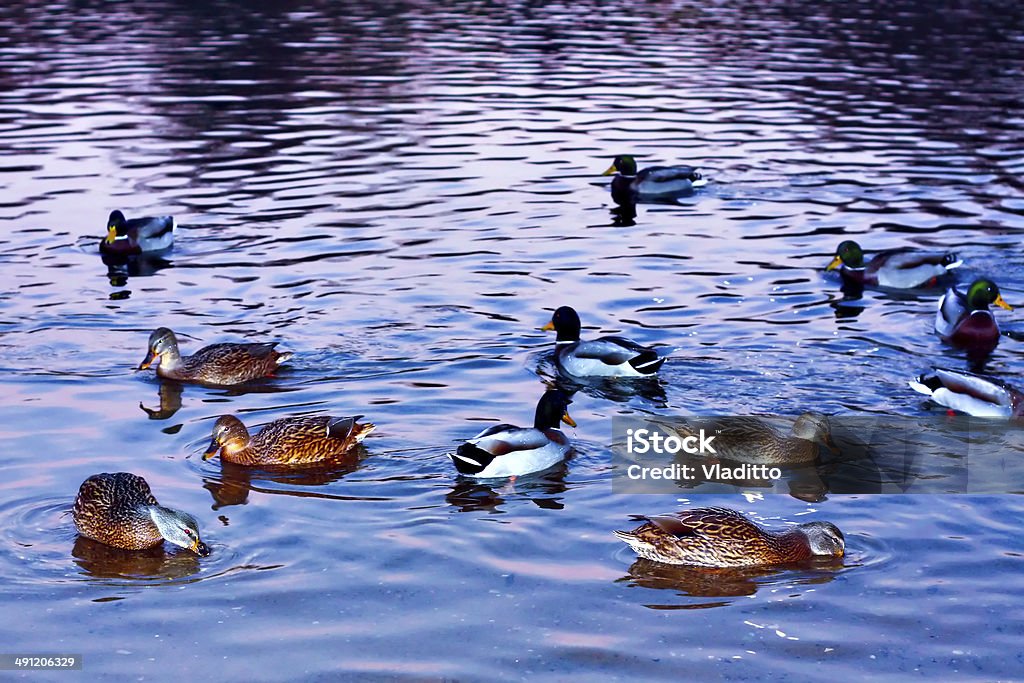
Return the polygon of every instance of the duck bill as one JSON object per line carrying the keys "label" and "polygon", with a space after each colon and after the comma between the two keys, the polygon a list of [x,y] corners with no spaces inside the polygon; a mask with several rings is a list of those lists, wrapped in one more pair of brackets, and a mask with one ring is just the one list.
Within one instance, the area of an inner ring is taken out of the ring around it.
{"label": "duck bill", "polygon": [[838,268],[842,265],[842,260],[837,254],[829,264],[826,269],[826,271],[832,271]]}
{"label": "duck bill", "polygon": [[159,354],[150,349],[144,361],[139,364],[138,369],[143,370],[150,368],[153,363],[159,358]]}
{"label": "duck bill", "polygon": [[108,244],[112,244],[115,242],[117,235],[116,228],[113,226],[108,226],[108,232],[106,237],[104,241]]}
{"label": "duck bill", "polygon": [[997,306],[1006,310],[1011,311],[1013,310],[1012,306],[1011,306],[1003,299],[1001,295],[996,297],[993,303]]}
{"label": "duck bill", "polygon": [[551,321],[550,321],[542,327],[540,329],[543,331],[553,331],[555,328],[553,320]]}
{"label": "duck bill", "polygon": [[208,556],[211,552],[210,548],[204,543],[197,538],[190,547],[190,550],[200,557],[204,557]]}
{"label": "duck bill", "polygon": [[566,410],[561,419],[563,422],[571,427],[577,427],[577,424],[572,418]]}
{"label": "duck bill", "polygon": [[616,174],[618,172],[614,164],[614,162],[607,170],[602,173],[602,176],[606,176]]}
{"label": "duck bill", "polygon": [[202,459],[206,461],[216,456],[220,449],[220,444],[216,440],[212,440],[210,444],[207,449],[203,454]]}

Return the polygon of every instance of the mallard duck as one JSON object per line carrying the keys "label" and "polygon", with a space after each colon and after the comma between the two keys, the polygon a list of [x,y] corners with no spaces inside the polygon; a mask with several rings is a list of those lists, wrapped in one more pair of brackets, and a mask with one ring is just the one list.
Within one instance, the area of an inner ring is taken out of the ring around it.
{"label": "mallard duck", "polygon": [[170,379],[218,385],[233,385],[273,375],[277,367],[291,358],[293,353],[276,351],[277,342],[257,343],[219,343],[202,348],[190,356],[180,357],[176,336],[170,329],[162,327],[151,333],[148,344],[150,348],[145,359],[137,368],[141,370],[149,368],[154,362],[159,362],[156,371],[159,376]]}
{"label": "mallard duck", "polygon": [[121,211],[115,209],[108,218],[107,235],[99,244],[100,251],[107,254],[126,256],[163,251],[169,249],[173,244],[176,225],[172,216],[147,217],[127,220]]}
{"label": "mallard duck", "polygon": [[518,476],[546,469],[563,460],[571,448],[570,440],[557,428],[561,421],[575,428],[576,424],[568,414],[569,397],[559,390],[549,390],[542,396],[537,405],[533,428],[525,428],[507,424],[498,424],[486,429],[459,446],[455,453],[448,454],[459,473],[482,478]]}
{"label": "mallard duck", "polygon": [[73,507],[74,523],[81,535],[109,546],[132,550],[139,550],[157,546],[165,540],[173,544],[190,550],[200,556],[209,556],[210,550],[200,538],[197,521],[191,515],[159,505],[146,481],[141,477],[130,472],[96,474],[89,477],[81,485]]}
{"label": "mallard duck", "polygon": [[376,427],[371,423],[357,423],[362,415],[342,418],[323,416],[295,417],[276,420],[266,425],[255,436],[251,436],[243,423],[234,415],[225,415],[218,418],[213,428],[212,441],[203,456],[204,461],[214,457],[219,451],[223,460],[236,464],[250,466],[306,466],[332,462],[344,457]]}
{"label": "mallard duck", "polygon": [[579,377],[597,376],[606,377],[652,377],[664,363],[667,358],[659,356],[654,349],[642,346],[636,342],[626,338],[615,336],[607,336],[587,341],[580,341],[581,322],[577,313],[572,307],[562,306],[555,311],[551,321],[540,329],[547,331],[555,330],[557,334],[556,341],[556,359],[560,367],[569,374]]}
{"label": "mallard duck", "polygon": [[935,403],[960,412],[979,417],[1000,417],[1007,418],[1024,416],[1024,392],[1002,381],[967,372],[950,370],[936,367],[931,372],[921,375],[917,380],[909,382],[910,387],[922,394],[929,396]]}
{"label": "mallard duck", "polygon": [[685,437],[696,434],[699,428],[714,436],[715,457],[739,462],[761,464],[781,464],[811,462],[818,457],[819,444],[832,451],[836,448],[831,439],[829,419],[821,413],[809,412],[799,415],[786,435],[760,417],[739,416],[700,421],[692,425],[665,422],[664,426]]}
{"label": "mallard duck", "polygon": [[995,319],[988,305],[993,304],[1007,310],[1014,310],[1003,299],[996,284],[990,280],[982,278],[974,281],[965,293],[951,286],[940,301],[935,321],[935,330],[944,341],[958,347],[966,349],[970,356],[983,356],[988,354],[998,346],[1000,333]]}
{"label": "mallard duck", "polygon": [[688,166],[654,166],[638,171],[635,159],[629,155],[616,156],[612,164],[602,175],[615,175],[611,183],[611,192],[614,202],[621,204],[629,204],[646,199],[651,200],[675,198],[690,193],[695,188],[705,185],[707,181],[695,168]]}
{"label": "mallard duck", "polygon": [[802,561],[815,557],[843,557],[845,550],[844,535],[831,523],[818,521],[806,523],[778,532],[765,530],[738,512],[727,508],[709,507],[684,510],[680,512],[650,517],[640,516],[631,517],[646,522],[632,531],[613,531],[615,536],[626,543],[641,557],[663,563],[718,568],[784,564]]}
{"label": "mallard duck", "polygon": [[826,271],[838,270],[844,280],[858,284],[896,289],[908,289],[934,285],[964,263],[952,252],[928,252],[909,249],[895,249],[878,252],[865,264],[863,251],[858,243],[852,240],[845,240],[839,244],[834,257],[827,267]]}

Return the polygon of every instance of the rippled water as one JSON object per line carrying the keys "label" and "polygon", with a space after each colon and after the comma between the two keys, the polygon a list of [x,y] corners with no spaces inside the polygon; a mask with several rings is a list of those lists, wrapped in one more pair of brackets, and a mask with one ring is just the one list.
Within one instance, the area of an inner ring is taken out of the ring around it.
{"label": "rippled water", "polygon": [[[0,269],[0,416],[6,477],[0,488],[0,556],[5,652],[80,652],[86,672],[159,679],[166,674],[290,681],[332,675],[490,680],[529,676],[645,679],[795,677],[1021,678],[1022,503],[1018,496],[834,496],[813,505],[787,497],[620,495],[610,491],[611,416],[638,412],[677,414],[935,414],[905,382],[932,363],[965,367],[965,358],[930,334],[936,291],[901,297],[877,291],[849,301],[822,271],[840,239],[852,235],[870,250],[902,246],[954,247],[967,262],[963,276],[993,273],[1010,303],[1024,304],[1023,16],[1013,3],[808,2],[734,3],[359,3],[19,2],[0,6]],[[659,385],[641,394],[587,389],[574,397],[576,455],[561,470],[512,482],[474,483],[456,478],[444,452],[493,421],[528,422],[551,368],[552,338],[538,329],[562,303],[580,310],[587,335],[623,333],[672,353]],[[712,575],[639,562],[609,534],[635,513],[665,512],[688,503],[730,505],[768,522],[829,518],[846,532],[849,552],[841,566]],[[231,411],[252,425],[290,414],[364,414],[378,425],[358,463],[305,476],[253,472],[199,459],[215,417]],[[161,502],[197,515],[213,554],[202,561],[170,550],[125,555],[77,538],[67,512],[80,482],[94,472],[120,470],[145,475]],[[297,356],[278,378],[241,391],[164,384],[136,370],[152,328],[176,329],[186,352],[216,340],[275,339]],[[712,183],[674,205],[640,205],[634,217],[612,206],[601,173],[616,153],[635,153],[642,165],[681,162],[699,164]],[[95,250],[112,208],[134,215],[173,213],[181,226],[177,246],[165,259],[109,270]],[[998,314],[1007,334],[984,370],[1022,384],[1020,311]]]}

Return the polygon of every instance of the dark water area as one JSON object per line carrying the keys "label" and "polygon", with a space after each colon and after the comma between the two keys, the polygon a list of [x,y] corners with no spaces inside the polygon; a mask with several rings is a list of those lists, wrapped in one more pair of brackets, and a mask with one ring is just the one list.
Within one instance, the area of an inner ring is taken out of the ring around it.
{"label": "dark water area", "polygon": [[[751,490],[659,495],[613,493],[611,482],[612,417],[631,415],[943,415],[906,383],[933,364],[965,369],[969,361],[931,332],[939,290],[900,294],[871,290],[851,299],[823,272],[840,240],[853,238],[870,251],[905,246],[954,250],[965,260],[959,279],[990,274],[1017,310],[996,312],[1005,336],[981,370],[1024,386],[1024,183],[1024,8],[1013,2],[573,2],[11,2],[0,5],[0,436],[5,476],[0,488],[0,571],[3,653],[64,652],[84,655],[83,672],[3,673],[32,680],[211,678],[258,681],[359,679],[555,680],[847,679],[861,677],[1003,680],[1024,679],[1024,503],[1019,495],[829,495],[815,503]],[[457,477],[446,453],[490,423],[528,423],[552,370],[553,336],[538,330],[563,303],[580,311],[586,336],[625,334],[672,356],[645,391],[587,385],[573,397],[575,456],[543,475],[484,483]],[[846,533],[847,556],[838,564],[713,573],[640,561],[609,532],[630,527],[629,515],[671,511],[689,505],[729,505],[771,526],[827,518]],[[332,469],[300,473],[252,470],[200,459],[216,417],[231,412],[251,425],[297,414],[364,415],[378,425],[356,458]],[[213,554],[202,559],[169,548],[126,554],[77,537],[68,512],[81,480],[103,470],[144,475],[160,502],[195,515]],[[296,356],[275,378],[237,389],[178,385],[135,370],[158,326],[174,328],[186,353],[215,341],[276,340]],[[682,163],[697,165],[711,182],[691,196],[626,212],[612,204],[602,171],[621,153],[635,154],[641,166]],[[95,248],[115,207],[130,215],[174,214],[180,226],[174,251],[139,263],[106,265]]]}

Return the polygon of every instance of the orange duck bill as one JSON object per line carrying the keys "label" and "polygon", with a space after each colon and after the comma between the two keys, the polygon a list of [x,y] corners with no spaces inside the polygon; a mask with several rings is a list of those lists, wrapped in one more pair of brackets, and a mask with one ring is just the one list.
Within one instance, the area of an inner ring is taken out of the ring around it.
{"label": "orange duck bill", "polygon": [[150,349],[144,361],[139,364],[138,369],[143,370],[150,368],[152,364],[158,360],[159,356],[154,350]]}

